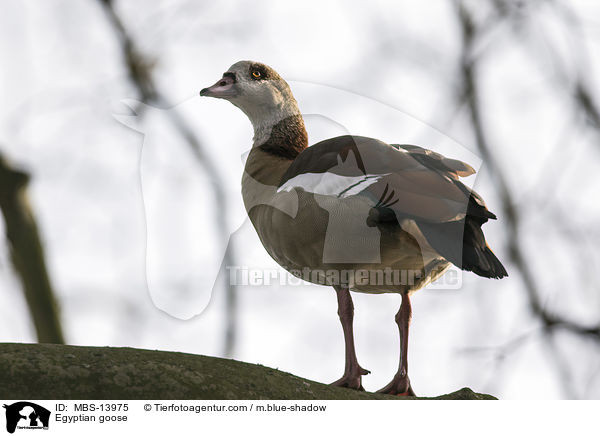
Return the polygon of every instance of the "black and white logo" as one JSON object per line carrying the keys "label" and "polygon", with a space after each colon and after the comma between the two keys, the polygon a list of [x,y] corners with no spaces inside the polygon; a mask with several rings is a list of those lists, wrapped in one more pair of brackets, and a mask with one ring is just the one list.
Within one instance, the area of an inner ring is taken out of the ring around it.
{"label": "black and white logo", "polygon": [[22,401],[7,405],[2,405],[6,410],[6,430],[10,433],[14,433],[16,429],[48,429],[49,421],[51,412],[43,407],[31,402]]}

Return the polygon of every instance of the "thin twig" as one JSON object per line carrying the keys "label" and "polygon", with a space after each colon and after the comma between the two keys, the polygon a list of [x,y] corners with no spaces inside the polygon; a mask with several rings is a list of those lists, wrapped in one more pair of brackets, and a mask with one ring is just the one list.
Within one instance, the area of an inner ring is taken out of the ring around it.
{"label": "thin twig", "polygon": [[541,298],[542,294],[527,261],[526,256],[521,246],[519,214],[506,180],[492,152],[484,127],[480,105],[477,75],[477,59],[471,54],[477,35],[478,30],[469,12],[462,3],[457,2],[457,11],[461,27],[463,43],[463,52],[461,58],[461,72],[464,84],[463,95],[467,102],[471,119],[471,123],[479,152],[489,169],[502,204],[502,217],[508,231],[508,250],[511,261],[519,271],[522,280],[527,294],[531,311],[548,328],[560,328],[574,333],[592,337],[600,343],[600,325],[586,326],[555,313],[551,313],[543,306]]}

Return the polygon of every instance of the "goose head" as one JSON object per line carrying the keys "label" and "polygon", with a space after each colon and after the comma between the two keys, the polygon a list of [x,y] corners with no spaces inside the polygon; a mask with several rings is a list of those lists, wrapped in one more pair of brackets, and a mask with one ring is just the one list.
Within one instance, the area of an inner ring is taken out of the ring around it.
{"label": "goose head", "polygon": [[283,119],[300,114],[297,103],[289,86],[274,69],[262,63],[251,61],[239,61],[231,66],[215,84],[200,91],[200,96],[212,97],[227,100],[244,112],[251,122],[255,130],[255,134],[266,128],[270,128]]}

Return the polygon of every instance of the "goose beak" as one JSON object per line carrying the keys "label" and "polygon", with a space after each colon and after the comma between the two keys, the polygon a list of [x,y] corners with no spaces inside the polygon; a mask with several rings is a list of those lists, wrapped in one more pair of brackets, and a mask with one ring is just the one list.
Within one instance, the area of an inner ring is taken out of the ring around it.
{"label": "goose beak", "polygon": [[204,96],[218,98],[230,98],[236,96],[238,93],[235,87],[235,78],[228,75],[223,75],[225,76],[212,86],[205,88],[200,91],[200,96]]}

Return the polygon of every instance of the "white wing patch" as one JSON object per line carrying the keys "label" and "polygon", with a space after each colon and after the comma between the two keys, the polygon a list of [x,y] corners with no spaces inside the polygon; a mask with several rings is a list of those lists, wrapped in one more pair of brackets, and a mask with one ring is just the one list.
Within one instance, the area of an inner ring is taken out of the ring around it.
{"label": "white wing patch", "polygon": [[309,192],[322,195],[336,196],[340,198],[344,198],[356,195],[388,174],[364,175],[353,177],[340,175],[328,172],[322,173],[304,173],[292,178],[278,188],[277,192],[289,191],[297,187]]}

